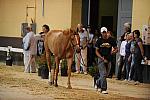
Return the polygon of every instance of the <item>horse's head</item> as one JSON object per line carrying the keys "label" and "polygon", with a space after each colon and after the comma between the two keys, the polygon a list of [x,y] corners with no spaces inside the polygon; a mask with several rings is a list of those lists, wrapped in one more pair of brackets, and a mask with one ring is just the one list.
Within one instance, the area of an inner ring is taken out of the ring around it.
{"label": "horse's head", "polygon": [[75,30],[71,29],[70,28],[71,40],[71,44],[77,53],[80,53],[81,49],[80,48],[80,39],[79,35]]}

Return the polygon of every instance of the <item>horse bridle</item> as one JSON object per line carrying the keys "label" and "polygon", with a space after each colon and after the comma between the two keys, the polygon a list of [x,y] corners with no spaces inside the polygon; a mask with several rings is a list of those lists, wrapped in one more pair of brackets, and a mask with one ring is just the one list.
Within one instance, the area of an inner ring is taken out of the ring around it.
{"label": "horse bridle", "polygon": [[[73,44],[72,40],[71,43],[74,50],[77,50],[75,49],[75,46],[77,46],[78,45],[80,47],[80,43],[78,42],[77,37],[79,35],[78,33],[73,34],[77,42],[77,44]],[[79,60],[81,65],[87,66],[85,65],[85,63],[84,64],[83,57],[82,57],[81,52],[79,53],[81,57],[82,63],[78,57],[77,58]],[[77,53],[76,51],[75,53]],[[77,56],[77,55],[76,56]]]}
{"label": "horse bridle", "polygon": [[[78,37],[76,37],[80,34],[76,33],[72,35],[75,37],[72,38],[71,39],[71,44],[73,48],[78,45],[80,48],[80,42],[79,44]],[[78,43],[75,44],[72,42],[73,38],[75,38],[75,41]]]}

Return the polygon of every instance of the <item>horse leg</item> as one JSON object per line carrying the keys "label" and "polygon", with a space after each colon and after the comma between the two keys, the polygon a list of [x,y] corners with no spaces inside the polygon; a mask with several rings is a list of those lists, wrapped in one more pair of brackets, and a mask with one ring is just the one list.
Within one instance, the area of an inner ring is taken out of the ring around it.
{"label": "horse leg", "polygon": [[51,74],[52,76],[51,75],[52,79],[52,84],[54,84],[55,71],[55,67],[54,69],[51,69]]}
{"label": "horse leg", "polygon": [[45,48],[46,54],[46,58],[48,66],[49,72],[49,80],[48,81],[49,85],[52,85],[53,83],[51,71],[51,64],[50,59],[51,61],[50,56],[50,51],[46,46]]}
{"label": "horse leg", "polygon": [[55,83],[54,84],[56,88],[58,85],[57,83],[58,77],[59,66],[60,60],[59,61],[58,57],[55,57],[56,68],[55,69]]}
{"label": "horse leg", "polygon": [[71,87],[72,89],[70,80],[71,74],[71,68],[73,60],[73,57],[69,58],[67,58],[68,72],[67,70],[68,74],[68,82],[67,83],[68,87],[66,88],[71,89]]}

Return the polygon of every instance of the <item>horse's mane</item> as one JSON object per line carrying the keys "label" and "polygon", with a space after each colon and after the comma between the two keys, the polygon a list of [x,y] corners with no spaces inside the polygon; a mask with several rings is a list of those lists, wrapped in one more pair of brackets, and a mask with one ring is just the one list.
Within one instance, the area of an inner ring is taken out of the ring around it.
{"label": "horse's mane", "polygon": [[64,36],[65,35],[69,35],[69,34],[74,32],[76,30],[74,30],[70,28],[71,29],[59,30],[52,30],[47,33],[49,34],[57,32],[55,33],[59,32],[62,32]]}
{"label": "horse's mane", "polygon": [[63,30],[63,35],[69,35],[70,31],[69,29],[65,29],[67,30]]}

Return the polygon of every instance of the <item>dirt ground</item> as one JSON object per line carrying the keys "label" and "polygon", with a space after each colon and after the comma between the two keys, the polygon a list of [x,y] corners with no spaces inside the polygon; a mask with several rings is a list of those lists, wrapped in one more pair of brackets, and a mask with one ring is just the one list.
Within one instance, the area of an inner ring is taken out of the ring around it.
{"label": "dirt ground", "polygon": [[122,81],[118,81],[113,78],[114,79],[108,79],[108,93],[110,93],[106,95],[102,94],[94,89],[93,84],[93,79],[90,75],[76,74],[72,73],[71,81],[73,89],[67,89],[67,77],[61,77],[59,74],[58,81],[58,87],[50,86],[48,84],[48,80],[46,79],[40,79],[42,78],[37,75],[37,73],[24,73],[23,70],[23,66],[6,66],[2,63],[0,63],[0,100],[106,100],[121,100],[119,99],[126,100],[139,100],[150,99],[150,84],[144,84],[134,85],[134,83]]}

